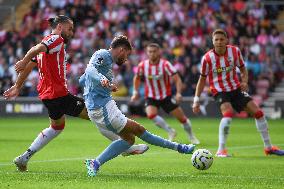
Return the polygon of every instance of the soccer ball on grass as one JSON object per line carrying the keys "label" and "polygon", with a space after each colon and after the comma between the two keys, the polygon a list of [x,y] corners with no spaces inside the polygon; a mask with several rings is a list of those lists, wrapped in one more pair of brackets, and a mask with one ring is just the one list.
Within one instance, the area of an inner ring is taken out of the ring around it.
{"label": "soccer ball on grass", "polygon": [[193,154],[191,159],[192,165],[196,168],[200,170],[205,170],[211,167],[211,166],[213,162],[213,156],[209,150],[205,149],[197,149]]}

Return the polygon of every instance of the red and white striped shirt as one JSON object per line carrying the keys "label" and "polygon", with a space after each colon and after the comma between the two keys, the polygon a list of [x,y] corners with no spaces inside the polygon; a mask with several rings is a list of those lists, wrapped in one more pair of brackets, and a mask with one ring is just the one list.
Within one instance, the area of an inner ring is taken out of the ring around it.
{"label": "red and white striped shirt", "polygon": [[171,96],[171,86],[170,77],[176,73],[177,72],[170,62],[164,59],[160,59],[159,63],[157,64],[150,64],[148,59],[139,63],[138,68],[138,76],[146,78],[145,79],[145,98],[152,98],[158,100],[162,100],[166,98],[167,96]]}
{"label": "red and white striped shirt", "polygon": [[205,76],[209,75],[209,79],[210,89],[214,96],[215,95],[219,92],[229,92],[235,90],[240,87],[240,83],[236,72],[236,67],[240,68],[241,67],[245,66],[244,61],[239,48],[235,46],[229,45],[226,46],[226,51],[224,56],[219,56],[213,49],[209,51],[202,57],[201,64],[201,75]]}
{"label": "red and white striped shirt", "polygon": [[41,43],[47,47],[47,52],[42,52],[37,55],[37,60],[39,72],[39,76],[40,80],[37,87],[39,94],[39,99],[52,99],[64,96],[66,96],[68,93],[66,78],[66,53],[64,47],[64,39],[59,35],[54,35],[52,34],[47,36],[43,39]]}

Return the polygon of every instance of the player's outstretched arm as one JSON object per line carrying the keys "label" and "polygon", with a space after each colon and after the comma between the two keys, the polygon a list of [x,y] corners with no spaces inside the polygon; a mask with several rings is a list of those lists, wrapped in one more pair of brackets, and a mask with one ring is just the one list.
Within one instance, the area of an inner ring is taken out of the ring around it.
{"label": "player's outstretched arm", "polygon": [[172,76],[174,83],[175,81],[176,91],[176,99],[177,103],[180,103],[182,99],[182,94],[181,96],[182,90],[182,82],[180,77],[177,73]]}
{"label": "player's outstretched arm", "polygon": [[5,91],[3,95],[4,95],[5,99],[7,99],[16,98],[19,94],[21,88],[24,82],[32,70],[36,65],[36,63],[31,61],[26,65],[26,66],[24,70],[20,72],[15,83],[12,87]]}
{"label": "player's outstretched arm", "polygon": [[132,102],[138,100],[139,98],[139,92],[138,92],[140,84],[141,81],[139,76],[137,75],[135,75],[133,79],[133,93],[131,97],[131,100]]}
{"label": "player's outstretched arm", "polygon": [[47,47],[43,44],[39,43],[41,44],[37,44],[37,45],[32,47],[26,54],[22,60],[18,61],[15,65],[15,69],[18,74],[20,72],[23,71],[26,66],[31,60],[31,59],[37,55],[41,52],[45,52],[47,51]]}
{"label": "player's outstretched arm", "polygon": [[194,113],[199,113],[200,111],[200,104],[199,99],[201,94],[204,89],[206,82],[206,76],[200,75],[200,77],[197,84],[196,89],[195,95],[192,108]]}

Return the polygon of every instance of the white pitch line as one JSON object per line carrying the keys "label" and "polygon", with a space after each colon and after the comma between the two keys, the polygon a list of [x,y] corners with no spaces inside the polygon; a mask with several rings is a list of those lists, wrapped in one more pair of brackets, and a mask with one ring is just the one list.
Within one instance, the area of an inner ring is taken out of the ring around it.
{"label": "white pitch line", "polygon": [[[56,159],[46,160],[38,160],[30,161],[29,164],[34,163],[40,163],[55,162],[72,161],[81,160],[85,160],[87,158],[94,157],[94,155],[91,155],[87,157],[83,157],[67,158]],[[252,145],[250,146],[239,146],[231,147],[228,149],[251,149],[263,147],[263,145]],[[144,156],[148,156],[160,154],[165,154],[176,153],[173,151],[166,151],[164,152],[148,152],[144,154]],[[11,162],[0,162],[0,166],[9,166],[14,164]],[[275,144],[278,146],[284,146],[284,144]],[[212,151],[215,149],[208,149]]]}

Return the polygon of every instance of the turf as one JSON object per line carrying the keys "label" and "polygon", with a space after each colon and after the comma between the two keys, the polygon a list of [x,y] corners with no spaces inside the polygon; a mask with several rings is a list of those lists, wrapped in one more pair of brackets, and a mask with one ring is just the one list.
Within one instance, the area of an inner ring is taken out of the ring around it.
{"label": "turf", "polygon": [[[0,118],[0,188],[42,189],[47,188],[127,188],[153,188],[157,189],[176,188],[256,188],[284,188],[284,157],[264,156],[262,142],[256,130],[253,119],[234,119],[232,125],[228,142],[229,150],[234,156],[230,158],[214,158],[214,162],[211,168],[205,171],[199,171],[190,164],[190,155],[183,155],[169,150],[151,146],[149,151],[143,155],[127,157],[119,157],[105,164],[95,178],[88,178],[83,162],[85,158],[96,157],[110,142],[99,134],[96,128],[88,121],[68,118],[65,130],[59,137],[49,144],[31,159],[29,166],[29,172],[19,174],[11,162],[16,156],[24,152],[39,132],[48,125],[48,118]],[[218,119],[192,119],[195,134],[203,142],[197,148],[205,148],[215,153],[218,141]],[[283,120],[269,120],[271,140],[279,146],[284,148],[284,140],[283,136],[284,130]],[[155,127],[148,119],[135,119],[153,133],[166,137],[166,133]],[[188,141],[185,134],[179,124],[173,119],[166,119],[178,132],[177,141],[187,143]],[[143,142],[137,139],[137,143]]]}

